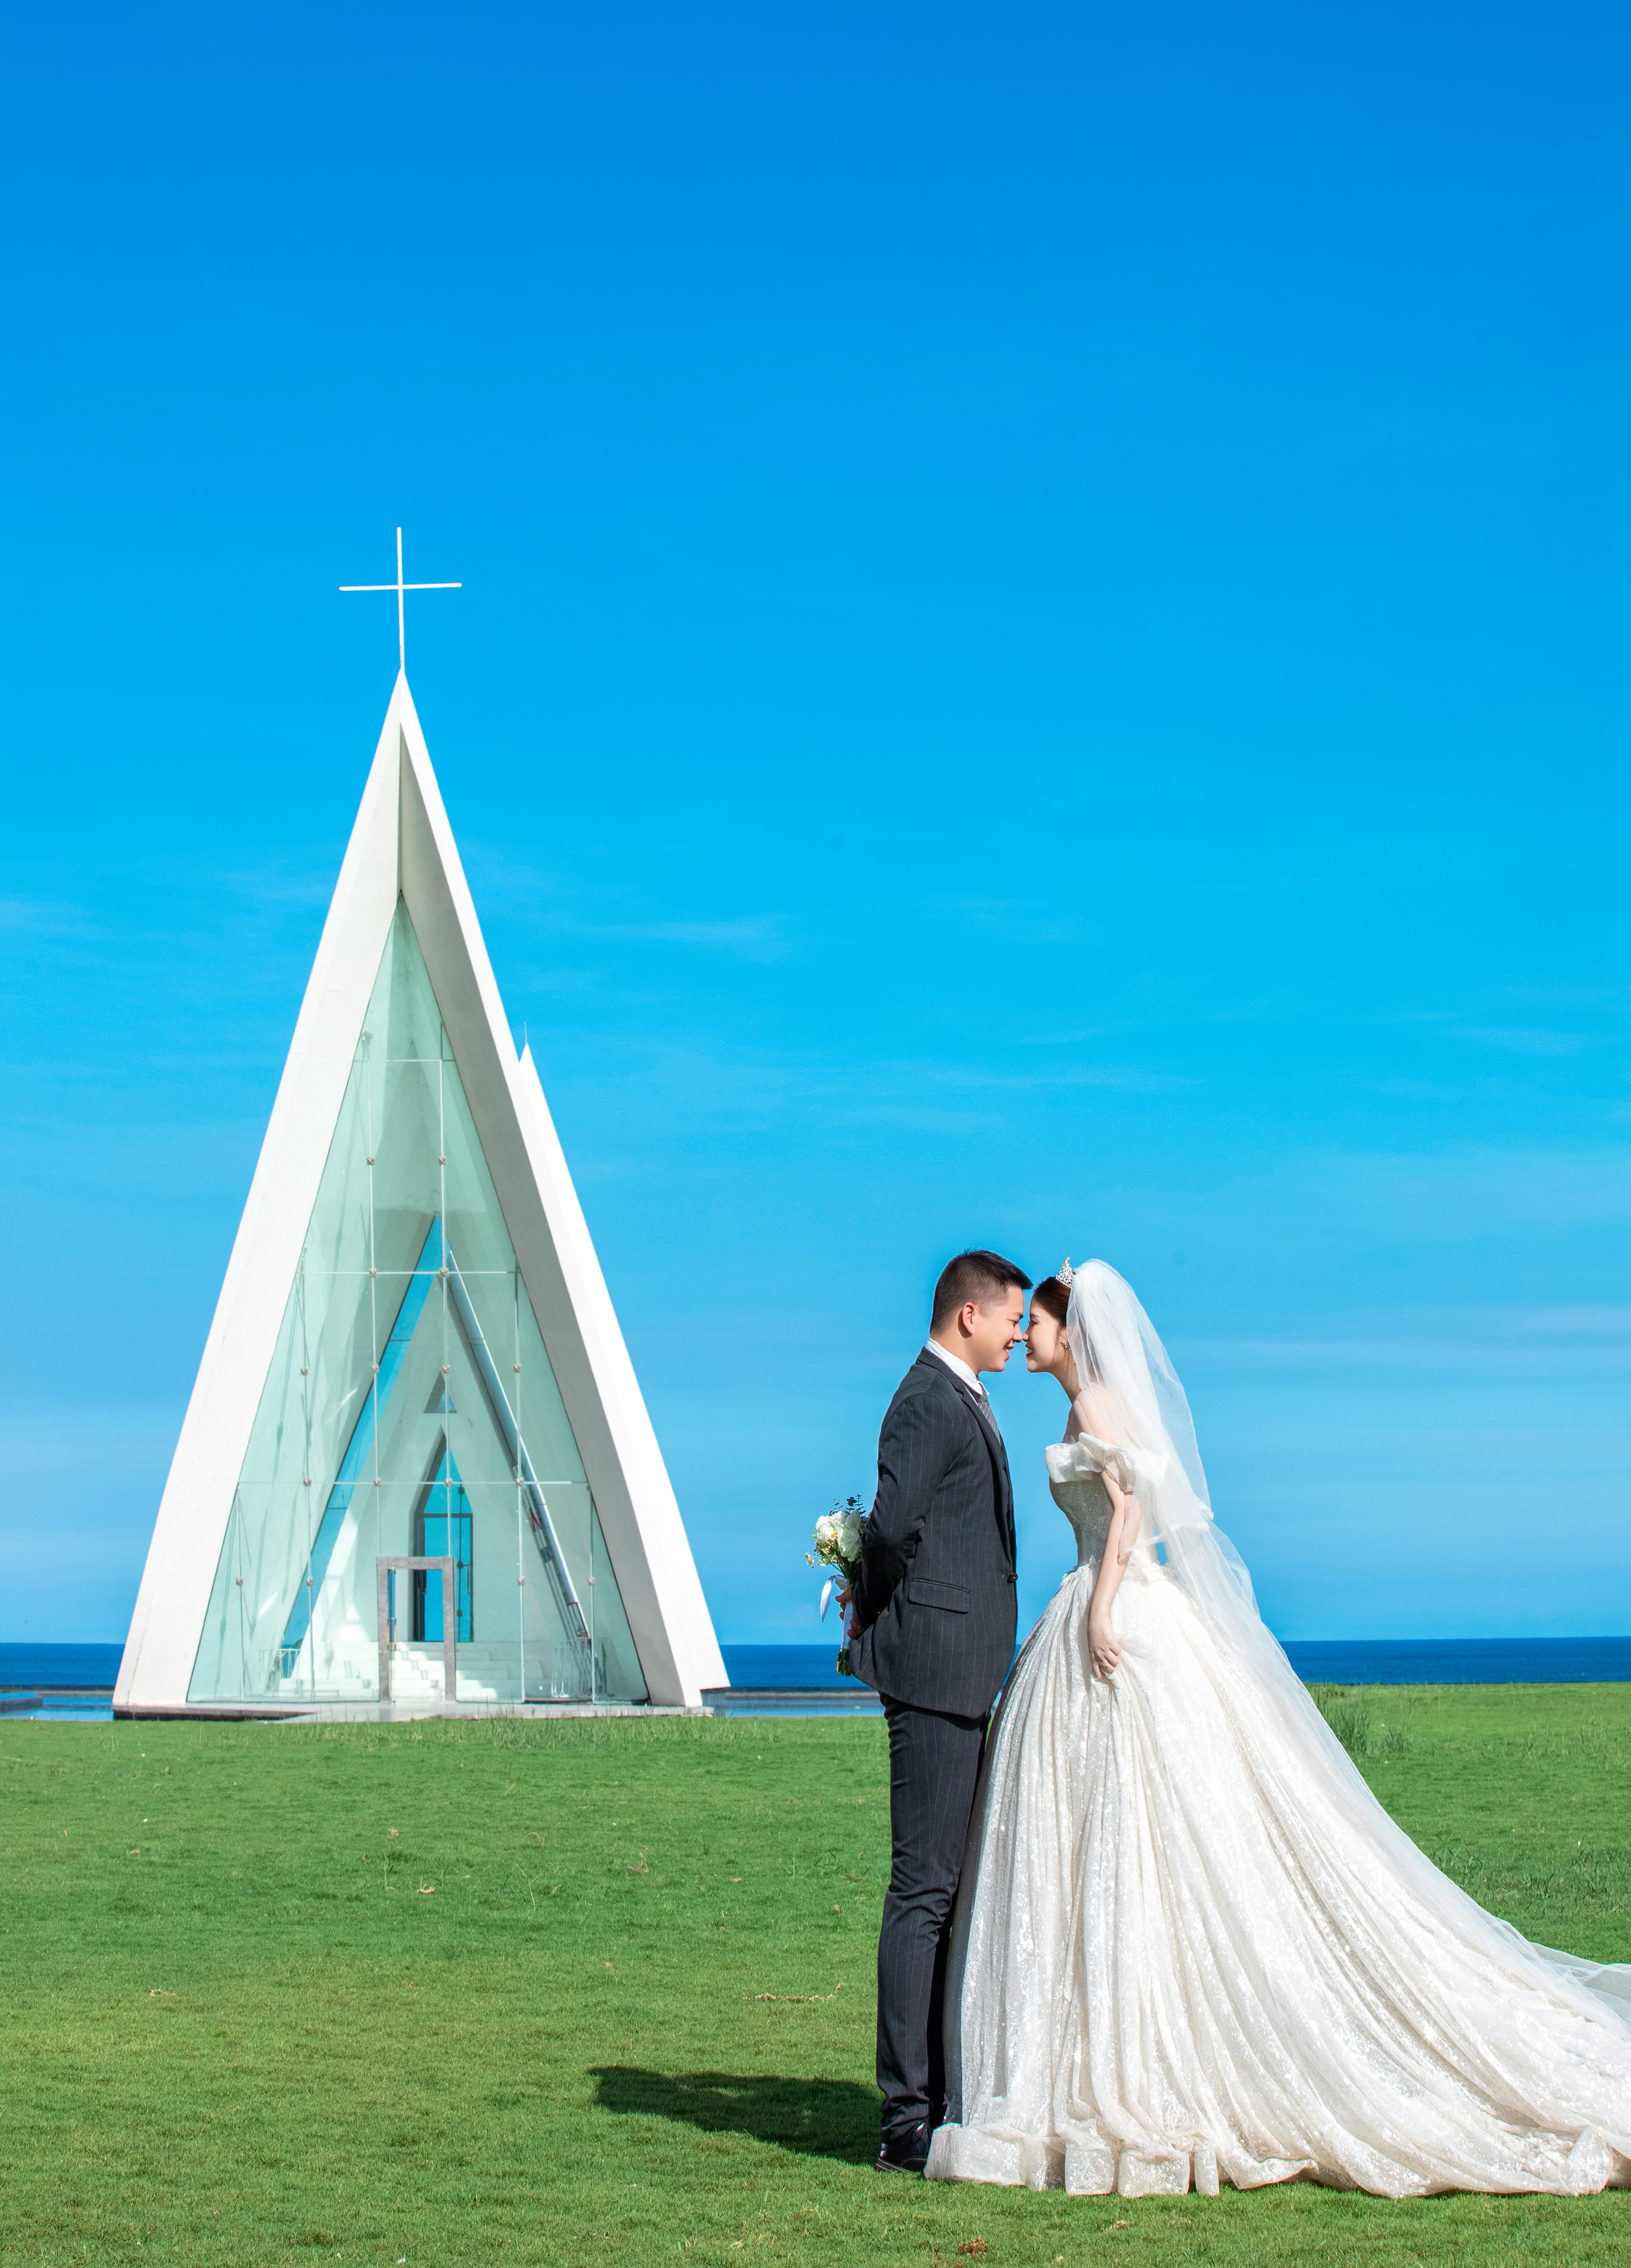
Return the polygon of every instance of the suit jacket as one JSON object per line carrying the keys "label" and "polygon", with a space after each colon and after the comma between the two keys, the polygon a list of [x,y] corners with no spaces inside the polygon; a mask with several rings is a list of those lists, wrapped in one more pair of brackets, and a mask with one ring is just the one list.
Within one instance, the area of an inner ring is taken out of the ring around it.
{"label": "suit jacket", "polygon": [[917,1707],[969,1716],[984,1715],[1012,1664],[1016,1632],[1015,1550],[1012,1493],[1006,1455],[994,1424],[980,1415],[978,1400],[934,1355],[921,1353],[897,1390],[881,1430],[878,1490],[866,1529],[855,1607],[860,1632],[850,1646],[852,1668],[879,1692]]}

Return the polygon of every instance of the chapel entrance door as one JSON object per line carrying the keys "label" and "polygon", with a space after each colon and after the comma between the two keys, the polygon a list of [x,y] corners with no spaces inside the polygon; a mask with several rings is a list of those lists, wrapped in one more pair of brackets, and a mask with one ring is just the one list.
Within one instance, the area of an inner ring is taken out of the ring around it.
{"label": "chapel entrance door", "polygon": [[[447,1705],[457,1702],[456,1657],[458,1616],[453,1606],[457,1598],[458,1567],[454,1557],[382,1557],[376,1560],[379,1646],[379,1687],[380,1702],[421,1697],[398,1692],[393,1679],[393,1668],[407,1669],[411,1656],[423,1660],[423,1648],[413,1644],[415,1623],[423,1630],[428,1619],[428,1599],[420,1588],[434,1572],[439,1585],[436,1619],[439,1624],[443,1673],[443,1697]],[[410,1576],[414,1581],[397,1585],[397,1574]]]}

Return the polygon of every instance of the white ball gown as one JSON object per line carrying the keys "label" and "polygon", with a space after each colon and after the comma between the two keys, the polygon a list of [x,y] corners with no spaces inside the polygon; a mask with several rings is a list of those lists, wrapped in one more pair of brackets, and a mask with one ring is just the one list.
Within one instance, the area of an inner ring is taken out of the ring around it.
{"label": "white ball gown", "polygon": [[[1076,1533],[1080,1557],[1023,1646],[997,1708],[963,1874],[947,2003],[948,2119],[931,2141],[928,2176],[1137,2197],[1306,2179],[1394,2198],[1458,2190],[1576,2195],[1631,2183],[1631,1969],[1600,1967],[1528,1942],[1442,1875],[1375,1800],[1258,1616],[1248,1582],[1213,1530],[1182,1391],[1130,1288],[1099,1263],[1073,1285],[1071,1316],[1081,1376],[1096,1375],[1063,1443],[1046,1452],[1052,1495]],[[1112,1513],[1101,1476],[1107,1463],[1138,1493],[1144,1518],[1112,1609],[1121,1659],[1108,1683],[1091,1673],[1087,1616]],[[1092,1416],[1115,1440],[1083,1432]]]}

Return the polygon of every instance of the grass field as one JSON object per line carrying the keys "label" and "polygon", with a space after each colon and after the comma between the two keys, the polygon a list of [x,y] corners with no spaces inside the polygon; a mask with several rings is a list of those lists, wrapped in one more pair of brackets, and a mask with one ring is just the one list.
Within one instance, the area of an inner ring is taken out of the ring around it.
{"label": "grass field", "polygon": [[[887,1859],[886,1750],[877,1721],[663,1720],[358,1728],[9,1723],[3,1730],[4,2049],[0,2056],[0,2260],[357,2263],[447,2268],[517,2263],[897,2263],[1088,2264],[1374,2262],[1576,2264],[1631,2260],[1631,2192],[1579,2202],[1464,2198],[1395,2204],[1304,2188],[1139,2203],[932,2185],[875,2176],[872,1965]],[[1321,1702],[1384,1801],[1441,1866],[1530,1934],[1601,1958],[1631,1958],[1631,1686],[1325,1692]]]}

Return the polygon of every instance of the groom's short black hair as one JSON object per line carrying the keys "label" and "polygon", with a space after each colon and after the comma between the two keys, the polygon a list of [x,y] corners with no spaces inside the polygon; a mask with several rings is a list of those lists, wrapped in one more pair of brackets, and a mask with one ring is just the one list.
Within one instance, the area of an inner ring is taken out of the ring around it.
{"label": "groom's short black hair", "polygon": [[944,1321],[970,1301],[988,1314],[1011,1286],[1029,1292],[1032,1280],[1018,1266],[992,1250],[980,1248],[962,1252],[948,1263],[937,1281],[933,1303],[931,1330],[938,1329]]}

